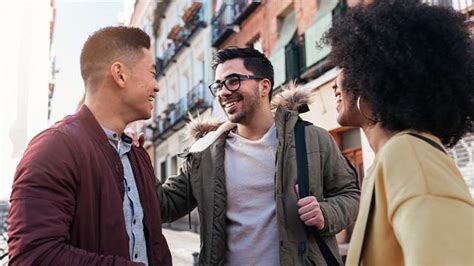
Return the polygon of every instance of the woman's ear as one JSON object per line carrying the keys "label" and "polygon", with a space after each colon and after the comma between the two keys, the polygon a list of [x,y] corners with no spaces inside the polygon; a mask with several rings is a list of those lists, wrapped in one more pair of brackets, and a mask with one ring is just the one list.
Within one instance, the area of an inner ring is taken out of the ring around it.
{"label": "woman's ear", "polygon": [[362,116],[368,123],[368,125],[374,125],[379,122],[378,119],[373,116],[370,106],[364,100],[361,96],[358,96],[357,100],[356,101],[356,105],[357,109]]}

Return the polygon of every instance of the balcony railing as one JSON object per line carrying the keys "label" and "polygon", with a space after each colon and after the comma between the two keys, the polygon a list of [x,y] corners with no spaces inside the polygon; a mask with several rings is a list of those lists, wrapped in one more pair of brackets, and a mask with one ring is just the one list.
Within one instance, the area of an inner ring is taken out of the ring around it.
{"label": "balcony railing", "polygon": [[158,77],[164,75],[166,69],[171,63],[176,62],[175,58],[184,47],[188,47],[191,39],[199,29],[206,26],[204,15],[204,10],[200,3],[193,3],[189,11],[184,18],[186,19],[184,26],[176,26],[169,32],[168,37],[170,41],[167,48],[165,49],[161,58],[163,61],[161,71],[158,71]]}
{"label": "balcony railing", "polygon": [[[173,59],[176,52],[176,47],[175,42],[170,42],[172,43],[169,43],[167,48],[163,53],[163,72]],[[156,73],[159,75],[163,74],[162,73],[161,71],[160,73]]]}
{"label": "balcony railing", "polygon": [[157,116],[154,122],[149,126],[153,131],[153,140],[156,141],[160,139],[165,139],[175,131],[181,129],[185,124],[187,120],[187,114],[190,113],[194,115],[202,112],[207,109],[210,105],[208,94],[204,82],[200,81],[197,85],[192,88],[187,94],[176,102],[169,104],[167,108],[161,114]]}
{"label": "balcony railing", "polygon": [[216,47],[222,43],[229,35],[233,33],[234,10],[233,5],[227,4],[223,4],[212,20],[212,47]]}
{"label": "balcony railing", "polygon": [[8,244],[7,246],[8,238],[7,232],[8,224],[7,218],[8,214],[8,210],[9,206],[7,202],[0,201],[0,265],[8,265]]}
{"label": "balcony railing", "polygon": [[234,5],[235,15],[234,24],[239,24],[249,16],[260,4],[260,2],[249,0],[236,0]]}
{"label": "balcony railing", "polygon": [[187,97],[188,108],[188,112],[193,112],[201,110],[208,107],[208,100],[206,100],[210,97],[206,97],[208,91],[203,81],[200,81],[192,90],[188,92]]}
{"label": "balcony railing", "polygon": [[193,3],[186,11],[182,18],[185,23],[185,28],[192,34],[194,30],[195,30],[200,27],[205,27],[206,25],[205,19],[204,16],[204,8],[202,8],[202,4],[198,2],[193,2]]}
{"label": "balcony railing", "polygon": [[234,32],[234,26],[237,26],[251,14],[260,4],[260,2],[258,2],[247,0],[235,0],[233,4],[228,4],[224,3],[216,13],[216,14],[212,19],[212,46],[217,47]]}
{"label": "balcony railing", "polygon": [[312,23],[304,33],[305,43],[305,71],[299,76],[303,79],[314,79],[321,75],[333,67],[332,63],[327,58],[331,51],[331,47],[321,41],[325,33],[333,24],[337,17],[345,13],[347,9],[346,1],[341,0],[321,1],[323,3],[317,12]]}
{"label": "balcony railing", "polygon": [[156,57],[155,61],[156,71],[157,74],[160,73],[164,72],[164,62],[163,58],[159,57]]}

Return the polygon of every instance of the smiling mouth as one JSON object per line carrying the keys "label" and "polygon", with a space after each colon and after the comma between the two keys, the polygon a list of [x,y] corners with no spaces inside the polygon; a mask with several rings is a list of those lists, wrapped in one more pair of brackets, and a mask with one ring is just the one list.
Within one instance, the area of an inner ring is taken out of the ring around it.
{"label": "smiling mouth", "polygon": [[233,99],[224,101],[221,105],[225,111],[226,113],[230,113],[234,112],[237,107],[237,103],[241,101],[241,99],[239,98],[235,98]]}
{"label": "smiling mouth", "polygon": [[235,106],[236,102],[237,101],[233,101],[233,102],[228,103],[223,106],[226,108],[230,108],[234,106]]}
{"label": "smiling mouth", "polygon": [[234,106],[234,105],[242,99],[239,98],[236,98],[232,99],[223,101],[221,105],[225,108],[229,108]]}

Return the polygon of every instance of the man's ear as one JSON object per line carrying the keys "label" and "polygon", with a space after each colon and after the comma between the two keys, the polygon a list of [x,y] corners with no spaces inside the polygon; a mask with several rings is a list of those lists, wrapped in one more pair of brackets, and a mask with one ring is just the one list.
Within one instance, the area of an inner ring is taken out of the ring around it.
{"label": "man's ear", "polygon": [[260,83],[261,91],[261,95],[262,97],[269,96],[271,89],[271,82],[267,79],[262,79]]}
{"label": "man's ear", "polygon": [[119,62],[115,62],[111,65],[110,70],[111,74],[113,78],[117,85],[123,88],[124,86],[125,88],[125,82],[127,77],[125,72],[125,68],[123,64]]}

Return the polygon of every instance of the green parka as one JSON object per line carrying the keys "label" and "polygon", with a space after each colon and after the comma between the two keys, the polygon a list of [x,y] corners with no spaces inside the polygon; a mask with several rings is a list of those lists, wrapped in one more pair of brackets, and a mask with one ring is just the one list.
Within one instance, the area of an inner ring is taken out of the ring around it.
{"label": "green parka", "polygon": [[[184,216],[197,206],[201,225],[200,230],[201,246],[200,265],[224,265],[226,244],[226,192],[224,164],[225,151],[224,147],[227,133],[236,126],[229,122],[221,124],[194,124],[195,128],[205,132],[193,132],[198,135],[206,135],[194,143],[186,155],[186,162],[179,175],[168,178],[165,184],[158,182],[156,189],[159,197],[163,222],[171,222]],[[355,171],[348,164],[328,132],[316,126],[307,126],[305,130],[307,149],[310,193],[318,199],[325,219],[325,227],[320,234],[342,265],[335,234],[354,223],[358,210],[360,192]],[[283,100],[275,112],[275,122],[277,130],[278,145],[276,157],[275,197],[280,245],[280,265],[326,265],[313,236],[307,234],[298,214],[297,197],[294,187],[297,182],[297,174],[294,129],[295,124],[299,118],[297,111],[291,111],[286,108],[297,110],[307,99],[294,101],[294,96]],[[303,241],[308,243],[304,253],[298,252],[298,246]]]}

